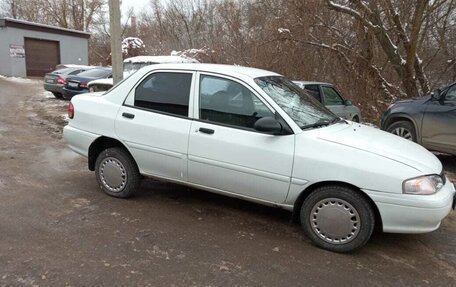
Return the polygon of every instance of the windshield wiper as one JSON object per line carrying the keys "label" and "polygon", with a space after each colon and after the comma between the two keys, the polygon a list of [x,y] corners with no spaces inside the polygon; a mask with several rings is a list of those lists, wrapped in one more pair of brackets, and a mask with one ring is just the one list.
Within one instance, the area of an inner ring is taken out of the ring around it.
{"label": "windshield wiper", "polygon": [[307,125],[306,125],[299,127],[303,130],[308,129],[321,127],[331,125],[337,123],[348,123],[345,119],[338,117],[337,117],[330,121],[323,121]]}
{"label": "windshield wiper", "polygon": [[312,123],[314,124],[305,125],[300,127],[302,130],[314,128],[325,126],[327,126],[331,124],[331,122],[327,121],[321,121],[323,122]]}
{"label": "windshield wiper", "polygon": [[344,119],[340,117],[338,117],[334,118],[333,120],[331,120],[330,124],[340,123],[344,123],[348,124],[348,122]]}

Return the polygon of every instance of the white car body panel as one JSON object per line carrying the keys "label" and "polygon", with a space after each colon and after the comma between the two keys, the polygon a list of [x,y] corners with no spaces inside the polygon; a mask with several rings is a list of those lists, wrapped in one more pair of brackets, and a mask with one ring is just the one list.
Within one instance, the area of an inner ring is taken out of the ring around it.
{"label": "white car body panel", "polygon": [[[236,129],[229,127],[194,121],[192,125],[189,142],[188,158],[189,182],[228,191],[234,193],[241,193],[247,196],[278,203],[284,203],[288,192],[293,160],[294,142],[294,135],[280,137]],[[199,128],[206,128],[215,130],[213,135],[199,132]],[[233,138],[237,139],[234,143]]]}
{"label": "white car body panel", "polygon": [[[81,154],[87,156],[90,145],[95,139],[102,136],[121,141],[134,157],[142,174],[158,177],[211,191],[292,210],[296,200],[306,188],[316,183],[327,182],[340,182],[355,186],[373,201],[381,216],[384,232],[416,233],[434,231],[450,210],[452,198],[455,192],[454,186],[449,180],[440,191],[432,195],[411,195],[402,193],[403,180],[424,175],[442,173],[442,165],[436,157],[420,146],[371,127],[350,122],[334,124],[326,127],[302,131],[280,107],[253,82],[256,77],[279,75],[268,71],[232,66],[197,64],[160,64],[143,68],[102,96],[89,94],[76,96],[71,100],[75,110],[75,116],[64,129],[64,137],[72,149]],[[212,74],[234,79],[244,84],[272,109],[279,113],[292,129],[293,135],[275,136],[204,122],[198,119],[199,74]],[[132,107],[135,86],[148,74],[160,71],[190,71],[194,73],[190,97],[189,118],[177,117]],[[215,133],[211,135],[199,132],[200,127],[213,129]],[[134,120],[122,116],[123,112],[135,114]]]}

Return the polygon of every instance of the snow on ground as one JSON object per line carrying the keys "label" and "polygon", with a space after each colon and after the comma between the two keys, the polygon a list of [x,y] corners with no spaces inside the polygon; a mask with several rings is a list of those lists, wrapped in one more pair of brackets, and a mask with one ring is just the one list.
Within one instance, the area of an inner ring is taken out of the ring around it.
{"label": "snow on ground", "polygon": [[23,83],[35,83],[41,81],[41,80],[36,79],[32,79],[16,77],[6,77],[2,75],[0,75],[0,78],[10,81],[14,82]]}
{"label": "snow on ground", "polygon": [[278,28],[278,32],[281,33],[290,33],[290,30],[285,28]]}
{"label": "snow on ground", "polygon": [[51,92],[47,91],[43,91],[43,93],[41,95],[45,98],[55,98],[53,94]]}

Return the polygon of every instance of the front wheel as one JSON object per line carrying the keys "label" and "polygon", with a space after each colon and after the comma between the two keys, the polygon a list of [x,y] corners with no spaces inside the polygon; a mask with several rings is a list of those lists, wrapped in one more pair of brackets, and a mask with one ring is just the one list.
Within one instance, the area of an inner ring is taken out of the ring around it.
{"label": "front wheel", "polygon": [[406,139],[416,142],[416,132],[414,127],[412,123],[408,121],[399,121],[390,125],[387,129],[387,131],[391,133]]}
{"label": "front wheel", "polygon": [[117,148],[109,148],[101,152],[97,158],[95,165],[95,173],[97,181],[101,189],[107,194],[114,197],[125,198],[132,196],[139,186],[141,177],[135,162],[129,153],[125,149],[116,147]]}
{"label": "front wheel", "polygon": [[360,195],[350,188],[339,186],[324,186],[317,189],[310,194],[304,202],[301,208],[300,217],[305,234],[318,246],[331,251],[340,252],[350,252],[358,249],[364,246],[370,238],[374,229],[375,219],[374,213],[369,203]]}

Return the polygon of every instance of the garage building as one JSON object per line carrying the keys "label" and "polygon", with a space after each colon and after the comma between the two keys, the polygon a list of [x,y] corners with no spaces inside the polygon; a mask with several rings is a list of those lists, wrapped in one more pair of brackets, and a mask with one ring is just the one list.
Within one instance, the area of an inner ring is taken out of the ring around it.
{"label": "garage building", "polygon": [[45,73],[55,70],[56,65],[61,64],[69,64],[88,65],[88,40],[90,37],[90,33],[30,22],[21,20],[6,18],[0,19],[0,75],[6,76],[25,77],[43,77]]}

